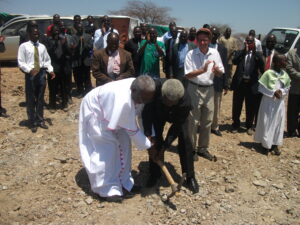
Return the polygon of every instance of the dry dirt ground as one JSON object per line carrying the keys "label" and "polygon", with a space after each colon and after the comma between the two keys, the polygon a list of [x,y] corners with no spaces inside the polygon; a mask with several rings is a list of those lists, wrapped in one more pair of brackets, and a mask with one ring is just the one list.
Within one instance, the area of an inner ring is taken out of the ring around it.
{"label": "dry dirt ground", "polygon": [[[53,114],[45,109],[45,118],[53,124],[48,130],[39,129],[34,135],[24,124],[26,117],[26,110],[24,106],[24,75],[15,67],[2,67],[3,106],[7,108],[10,117],[6,119],[0,117],[0,224],[128,224],[132,225],[155,224],[300,224],[300,138],[285,138],[281,157],[271,155],[266,156],[258,152],[260,146],[252,142],[254,140],[243,131],[237,134],[229,133],[232,95],[230,92],[223,100],[221,126],[223,137],[212,136],[211,145],[211,152],[218,156],[218,162],[211,162],[201,158],[195,165],[196,176],[201,188],[198,194],[192,195],[189,190],[184,188],[179,196],[172,198],[170,204],[164,204],[160,198],[161,194],[171,192],[163,177],[157,189],[149,190],[144,189],[142,194],[118,204],[104,202],[91,192],[86,174],[82,166],[79,155],[77,125],[80,100],[76,98],[68,113],[60,110]],[[133,173],[137,183],[144,185],[147,178],[147,151],[133,151]],[[175,147],[170,151],[166,152],[166,164],[178,182],[181,172],[178,155]]]}

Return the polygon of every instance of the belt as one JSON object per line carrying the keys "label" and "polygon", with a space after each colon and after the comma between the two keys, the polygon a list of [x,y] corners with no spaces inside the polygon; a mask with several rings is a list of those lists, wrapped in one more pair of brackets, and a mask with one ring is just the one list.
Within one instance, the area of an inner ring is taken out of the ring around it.
{"label": "belt", "polygon": [[209,88],[207,87],[212,87],[213,85],[214,84],[208,85],[203,85],[197,84],[191,81],[188,83],[190,83],[196,86],[200,87]]}

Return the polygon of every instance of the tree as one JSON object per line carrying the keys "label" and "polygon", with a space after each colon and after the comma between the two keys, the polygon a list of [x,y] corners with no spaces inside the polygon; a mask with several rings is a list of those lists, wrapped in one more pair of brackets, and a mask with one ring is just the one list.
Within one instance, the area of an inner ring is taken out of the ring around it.
{"label": "tree", "polygon": [[119,15],[123,15],[132,17],[137,18],[143,22],[145,23],[156,24],[168,24],[172,21],[176,21],[176,18],[170,16],[169,13],[172,10],[168,7],[160,7],[150,1],[142,2],[144,1],[135,0],[131,0],[133,1],[128,1],[124,7],[119,10],[115,10],[109,11],[109,14]]}

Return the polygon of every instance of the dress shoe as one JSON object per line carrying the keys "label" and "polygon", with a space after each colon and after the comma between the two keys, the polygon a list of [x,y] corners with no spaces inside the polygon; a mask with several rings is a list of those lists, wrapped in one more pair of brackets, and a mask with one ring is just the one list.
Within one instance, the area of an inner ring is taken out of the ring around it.
{"label": "dress shoe", "polygon": [[129,191],[124,188],[123,189],[123,198],[125,199],[129,199],[134,197],[137,193],[133,192],[134,191]]}
{"label": "dress shoe", "polygon": [[37,125],[34,123],[33,123],[29,125],[29,129],[33,132],[31,133],[36,133],[37,131]]}
{"label": "dress shoe", "polygon": [[39,127],[43,128],[44,129],[48,129],[48,127],[44,122],[40,122],[42,123],[39,123]]}
{"label": "dress shoe", "polygon": [[139,193],[141,193],[142,187],[139,185],[133,185],[132,190],[131,188],[130,192],[138,194]]}
{"label": "dress shoe", "polygon": [[199,186],[195,178],[193,177],[189,177],[191,178],[187,178],[186,183],[187,188],[193,192],[193,194],[198,193],[199,191]]}
{"label": "dress shoe", "polygon": [[6,109],[2,108],[1,106],[0,109],[0,117],[8,118],[10,116],[6,114]]}
{"label": "dress shoe", "polygon": [[159,178],[152,175],[150,175],[147,181],[146,186],[147,188],[151,188],[155,186],[157,183]]}
{"label": "dress shoe", "polygon": [[209,153],[210,152],[206,149],[202,149],[198,151],[197,154],[202,157],[208,159],[208,160],[216,162],[217,161],[217,157]]}
{"label": "dress shoe", "polygon": [[247,129],[247,134],[251,136],[254,134],[254,130],[252,128],[248,128],[250,129]]}
{"label": "dress shoe", "polygon": [[222,135],[220,131],[221,130],[211,130],[211,134],[212,133],[216,135],[221,137]]}
{"label": "dress shoe", "polygon": [[269,149],[266,148],[262,146],[262,154],[267,155],[269,154]]}
{"label": "dress shoe", "polygon": [[236,134],[234,133],[238,133],[238,128],[234,127],[232,127],[231,132],[231,133]]}
{"label": "dress shoe", "polygon": [[114,196],[105,197],[104,200],[106,200],[108,202],[121,203],[123,199],[122,196],[116,195],[112,195]]}
{"label": "dress shoe", "polygon": [[297,137],[298,136],[296,131],[292,131],[294,132],[288,132],[288,133],[287,137],[292,138],[293,137]]}
{"label": "dress shoe", "polygon": [[277,145],[273,145],[271,149],[272,154],[279,156],[281,153],[281,152],[278,147]]}

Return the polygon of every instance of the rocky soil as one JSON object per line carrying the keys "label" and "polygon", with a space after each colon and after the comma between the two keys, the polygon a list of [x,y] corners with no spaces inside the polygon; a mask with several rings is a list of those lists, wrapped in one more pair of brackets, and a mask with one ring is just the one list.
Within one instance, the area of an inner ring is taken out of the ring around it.
{"label": "rocky soil", "polygon": [[[82,166],[79,155],[77,131],[78,115],[80,100],[75,98],[68,112],[60,110],[53,114],[45,109],[45,117],[50,125],[48,130],[39,129],[34,135],[24,124],[26,120],[26,109],[24,105],[24,75],[15,67],[3,67],[2,72],[3,106],[8,110],[9,118],[0,118],[0,224],[123,224],[138,225],[165,224],[300,224],[300,138],[285,138],[281,157],[264,155],[259,152],[259,145],[253,143],[253,138],[247,135],[244,129],[238,134],[229,133],[232,97],[231,92],[223,98],[221,126],[223,137],[212,135],[211,150],[218,158],[218,162],[211,162],[201,158],[195,165],[196,175],[201,187],[200,192],[194,195],[184,188],[179,196],[172,198],[170,204],[164,204],[161,200],[161,195],[170,193],[170,188],[163,177],[158,187],[151,190],[144,189],[142,194],[118,204],[104,202],[91,192],[86,174]],[[148,163],[146,151],[133,151],[133,173],[137,183],[142,185],[146,183]],[[178,155],[175,147],[166,153],[167,165],[177,182],[180,178],[181,172]]]}

